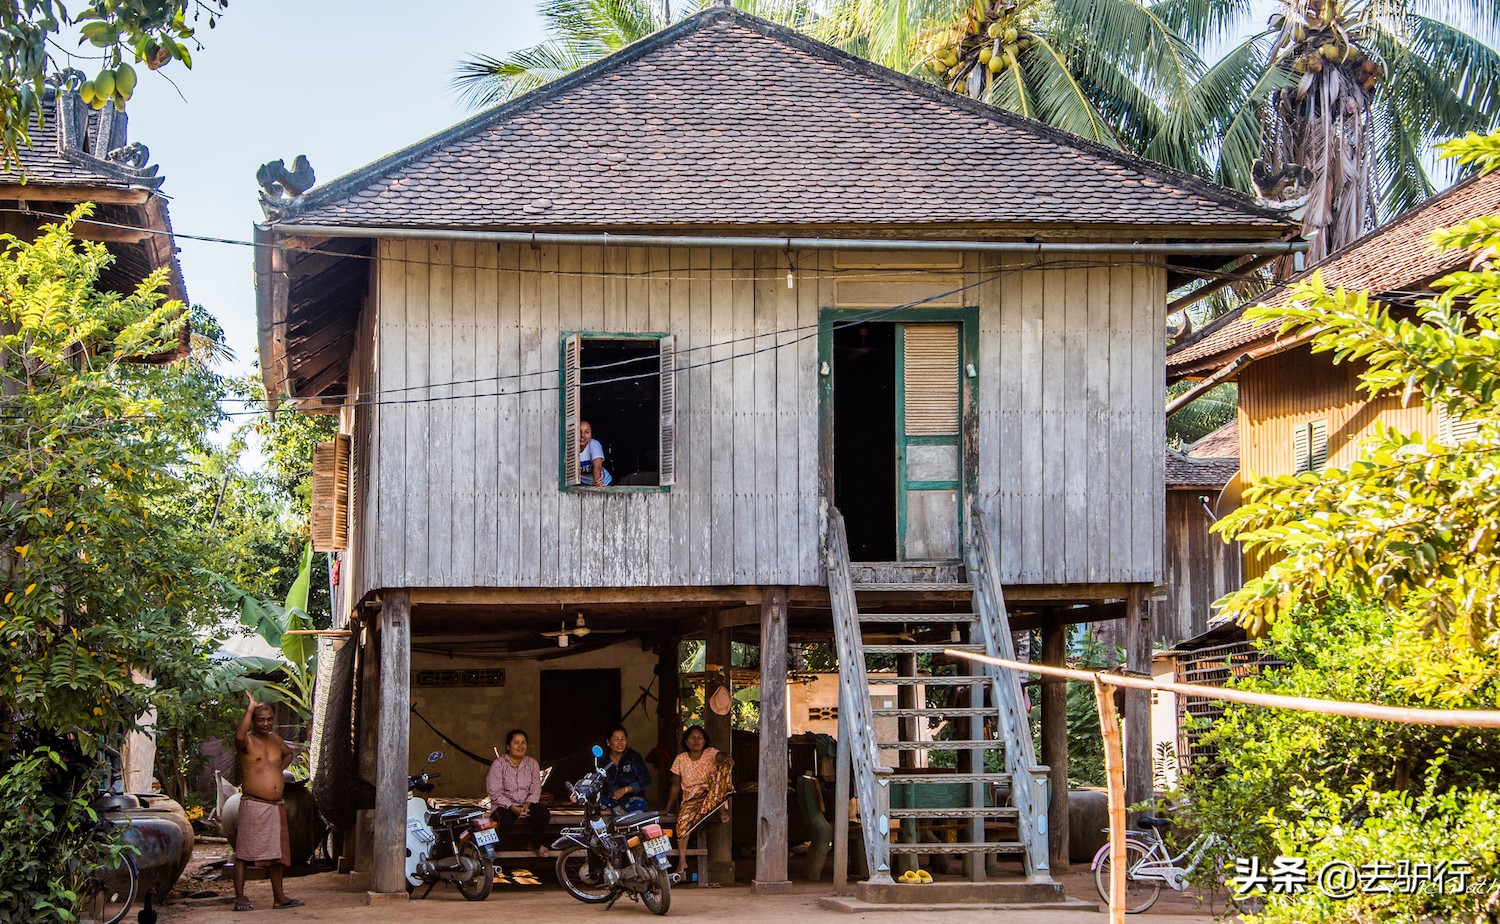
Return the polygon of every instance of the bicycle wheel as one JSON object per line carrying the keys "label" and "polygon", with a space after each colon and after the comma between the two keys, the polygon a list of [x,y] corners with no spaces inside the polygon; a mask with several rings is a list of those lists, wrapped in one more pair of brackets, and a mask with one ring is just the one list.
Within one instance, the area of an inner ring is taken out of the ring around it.
{"label": "bicycle wheel", "polygon": [[[1160,880],[1143,880],[1133,877],[1132,872],[1148,854],[1149,848],[1135,840],[1126,840],[1126,881],[1125,912],[1132,914],[1144,912],[1152,906],[1159,896],[1162,885]],[[1101,898],[1107,905],[1109,901],[1112,864],[1111,854],[1105,852],[1094,872],[1096,888]]]}
{"label": "bicycle wheel", "polygon": [[124,918],[134,902],[138,886],[138,871],[134,860],[126,855],[119,866],[109,869],[100,869],[90,877],[81,899],[80,920],[86,924],[116,924]]}

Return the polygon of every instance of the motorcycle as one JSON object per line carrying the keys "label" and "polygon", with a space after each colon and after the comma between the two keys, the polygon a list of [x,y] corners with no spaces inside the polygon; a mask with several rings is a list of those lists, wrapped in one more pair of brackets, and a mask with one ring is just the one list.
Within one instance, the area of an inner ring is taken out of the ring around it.
{"label": "motorcycle", "polygon": [[605,752],[597,745],[592,749],[596,768],[577,783],[567,784],[573,801],[584,805],[584,826],[564,828],[551,849],[558,851],[556,870],[558,880],[573,897],[585,903],[607,903],[610,908],[622,894],[643,902],[652,913],[663,916],[670,907],[671,887],[675,877],[670,867],[671,831],[662,827],[659,813],[647,810],[605,819],[599,802],[606,784],[599,760]]}
{"label": "motorcycle", "polygon": [[[408,806],[405,871],[409,892],[425,882],[427,889],[417,898],[425,898],[437,882],[453,882],[466,900],[477,901],[485,900],[492,890],[495,871],[494,856],[499,835],[486,810],[476,804],[433,808],[420,793],[432,792],[431,782],[442,774],[423,771],[408,778]],[[428,754],[428,766],[444,757],[440,750]]]}

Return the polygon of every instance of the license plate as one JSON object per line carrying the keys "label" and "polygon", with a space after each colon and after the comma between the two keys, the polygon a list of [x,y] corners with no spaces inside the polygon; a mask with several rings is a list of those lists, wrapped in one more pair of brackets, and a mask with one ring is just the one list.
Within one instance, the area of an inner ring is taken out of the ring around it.
{"label": "license plate", "polygon": [[484,846],[497,843],[498,839],[497,832],[493,829],[476,829],[474,833],[475,843],[480,846]]}
{"label": "license plate", "polygon": [[666,853],[670,850],[670,840],[665,836],[655,838],[643,841],[643,848],[646,854],[653,857]]}

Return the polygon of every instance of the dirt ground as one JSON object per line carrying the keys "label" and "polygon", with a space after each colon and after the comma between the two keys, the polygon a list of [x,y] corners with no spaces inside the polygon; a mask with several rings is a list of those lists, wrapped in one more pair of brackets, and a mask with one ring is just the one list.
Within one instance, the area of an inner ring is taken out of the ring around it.
{"label": "dirt ground", "polygon": [[[246,892],[256,909],[252,917],[232,912],[233,890],[227,870],[220,874],[214,865],[228,854],[226,845],[200,845],[171,902],[159,907],[159,921],[169,924],[243,924],[247,920],[357,922],[361,924],[409,924],[414,921],[492,922],[499,913],[511,920],[553,921],[606,913],[601,906],[588,907],[572,899],[556,883],[547,862],[511,865],[486,902],[466,902],[452,886],[438,885],[426,900],[368,904],[366,894],[348,891],[347,877],[326,871],[286,878],[287,894],[307,902],[305,907],[272,911],[270,885],[262,880],[248,882]],[[691,918],[698,924],[846,924],[855,919],[871,919],[872,924],[954,924],[1012,922],[1019,924],[1099,924],[1106,919],[1102,912],[1012,911],[900,912],[847,913],[819,908],[818,898],[832,893],[830,884],[797,882],[793,894],[774,896],[753,895],[748,883],[717,889],[685,885],[674,889],[669,916]],[[1196,897],[1166,892],[1149,914],[1131,916],[1132,924],[1208,924],[1216,919]],[[1061,876],[1069,896],[1091,902],[1098,900],[1087,869]],[[622,898],[608,914],[612,917],[645,921],[650,915],[643,906]]]}

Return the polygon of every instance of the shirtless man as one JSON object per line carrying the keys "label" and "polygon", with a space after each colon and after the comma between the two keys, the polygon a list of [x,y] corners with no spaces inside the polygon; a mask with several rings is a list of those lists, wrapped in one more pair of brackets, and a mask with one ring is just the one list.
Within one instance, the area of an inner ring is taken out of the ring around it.
{"label": "shirtless man", "polygon": [[238,819],[234,867],[235,911],[249,911],[253,907],[244,894],[245,864],[267,867],[276,909],[303,906],[300,900],[287,897],[283,888],[283,873],[290,851],[285,805],[282,799],[284,786],[282,773],[293,759],[293,751],[274,730],[274,711],[270,705],[257,702],[251,692],[247,691],[247,708],[237,728],[235,738],[242,779],[242,790]]}

